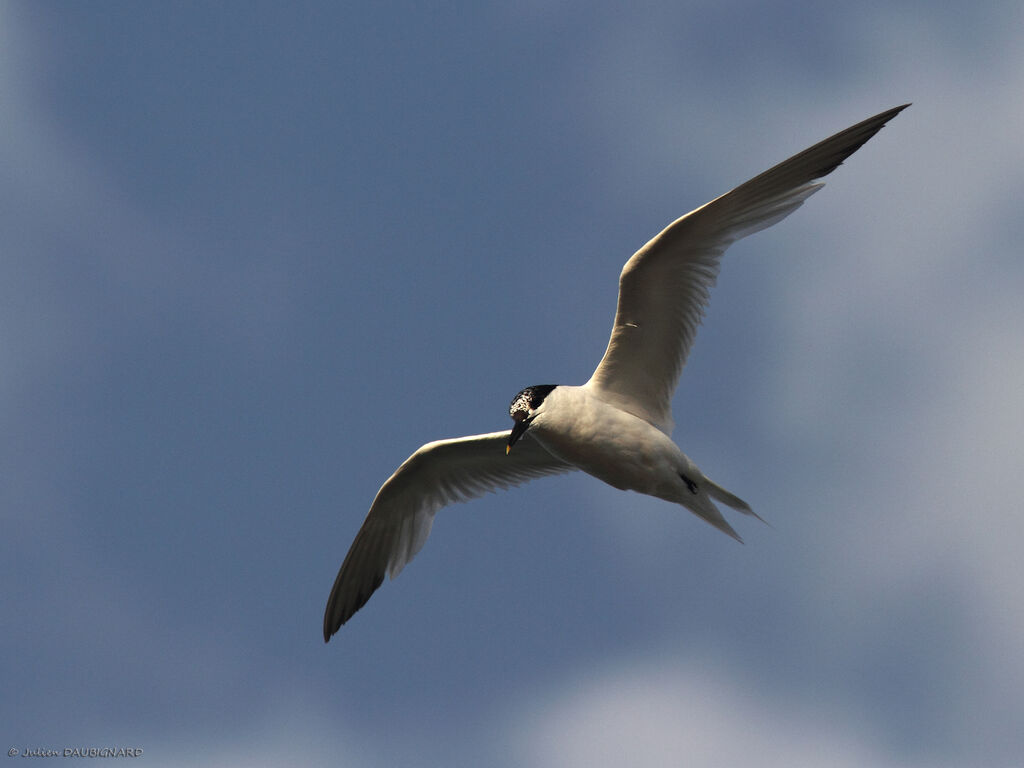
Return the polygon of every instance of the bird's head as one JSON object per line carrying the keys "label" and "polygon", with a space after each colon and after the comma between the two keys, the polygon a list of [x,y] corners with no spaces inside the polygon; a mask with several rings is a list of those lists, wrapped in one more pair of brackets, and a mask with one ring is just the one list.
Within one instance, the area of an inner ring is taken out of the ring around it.
{"label": "bird's head", "polygon": [[514,422],[506,449],[506,455],[526,431],[548,395],[558,385],[535,385],[521,390],[513,399],[509,408],[509,413]]}

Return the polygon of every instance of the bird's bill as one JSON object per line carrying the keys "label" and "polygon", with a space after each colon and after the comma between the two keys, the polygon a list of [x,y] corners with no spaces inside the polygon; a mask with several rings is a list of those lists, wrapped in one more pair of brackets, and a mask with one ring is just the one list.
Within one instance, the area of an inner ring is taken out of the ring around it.
{"label": "bird's bill", "polygon": [[506,449],[506,454],[507,456],[514,444],[518,441],[528,428],[530,420],[524,419],[516,421],[510,433],[509,440]]}

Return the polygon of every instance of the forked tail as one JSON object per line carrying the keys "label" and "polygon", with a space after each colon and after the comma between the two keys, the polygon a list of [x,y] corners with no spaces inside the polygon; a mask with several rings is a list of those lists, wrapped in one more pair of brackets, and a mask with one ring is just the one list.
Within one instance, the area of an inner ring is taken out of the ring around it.
{"label": "forked tail", "polygon": [[765,522],[760,516],[755,513],[747,503],[704,476],[697,484],[697,493],[681,502],[689,509],[712,525],[738,541],[742,542],[741,538],[727,521],[712,501],[712,499],[731,508]]}

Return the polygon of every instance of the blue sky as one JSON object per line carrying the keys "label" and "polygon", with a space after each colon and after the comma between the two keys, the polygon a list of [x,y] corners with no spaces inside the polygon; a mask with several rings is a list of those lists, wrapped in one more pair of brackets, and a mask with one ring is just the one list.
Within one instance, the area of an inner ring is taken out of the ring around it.
{"label": "blue sky", "polygon": [[[1024,756],[1024,610],[1020,603],[1024,432],[1024,217],[1024,54],[1020,3],[715,3],[284,4],[3,3],[0,7],[0,448],[0,569],[4,585],[2,732],[8,748],[143,747],[148,765],[554,766],[633,765],[1010,766]],[[578,476],[555,478],[442,511],[425,550],[325,647],[321,613],[337,569],[380,483],[422,442],[507,427],[506,404],[523,385],[586,380],[608,341],[618,270],[631,253],[672,219],[844,126],[907,100],[915,103],[835,173],[797,215],[731,249],[675,401],[676,440],[707,474],[748,501],[771,525],[731,518],[747,543],[742,547],[681,509]]]}

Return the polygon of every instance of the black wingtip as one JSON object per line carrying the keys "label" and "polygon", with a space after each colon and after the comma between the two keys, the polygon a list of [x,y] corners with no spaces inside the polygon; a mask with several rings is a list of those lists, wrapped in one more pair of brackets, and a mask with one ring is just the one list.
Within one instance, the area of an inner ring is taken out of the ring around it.
{"label": "black wingtip", "polygon": [[891,120],[911,104],[907,103],[888,110],[866,119],[855,125],[823,141],[801,154],[809,154],[814,150],[827,146],[833,142],[848,137],[846,145],[839,148],[831,163],[827,163],[820,169],[819,174],[816,178],[822,178],[834,170],[872,138]]}
{"label": "black wingtip", "polygon": [[865,120],[861,123],[868,123],[878,121],[884,123],[894,117],[913,103],[908,102],[901,105],[891,108]]}
{"label": "black wingtip", "polygon": [[357,612],[366,604],[372,595],[383,583],[385,574],[383,570],[361,584],[350,584],[350,559],[346,557],[328,599],[324,617],[323,632],[325,644]]}
{"label": "black wingtip", "polygon": [[912,105],[912,102],[908,102],[892,108],[868,120],[880,120],[880,127],[883,126],[904,110]]}

